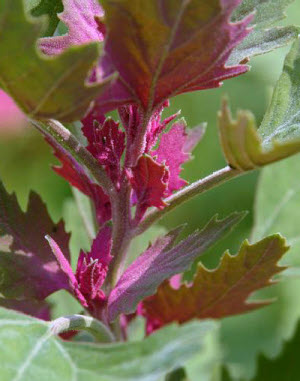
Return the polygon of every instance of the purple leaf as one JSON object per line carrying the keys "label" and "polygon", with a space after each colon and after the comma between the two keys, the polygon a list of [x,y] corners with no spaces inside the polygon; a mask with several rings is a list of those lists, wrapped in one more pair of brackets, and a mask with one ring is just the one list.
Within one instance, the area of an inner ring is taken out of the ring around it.
{"label": "purple leaf", "polygon": [[186,148],[190,149],[203,137],[203,131],[200,132],[199,129],[195,129],[194,134],[187,133],[185,120],[182,120],[175,123],[169,131],[161,136],[159,147],[151,153],[159,163],[164,163],[169,170],[168,191],[168,195],[172,193],[172,192],[181,188],[187,184],[187,182],[179,177],[182,170],[182,165],[191,158],[190,151]]}
{"label": "purple leaf", "polygon": [[229,22],[232,12],[239,4],[241,0],[222,0],[209,2],[205,0],[192,0],[188,1],[176,0],[161,1],[155,0],[102,0],[107,30],[106,51],[127,87],[144,110],[152,109],[161,104],[167,99],[180,93],[220,86],[222,80],[242,74],[249,69],[244,65],[240,65],[229,67],[225,66],[231,52],[248,34],[247,26],[251,20],[251,17],[234,24]]}
{"label": "purple leaf", "polygon": [[120,161],[125,148],[125,133],[119,129],[119,123],[114,122],[114,120],[110,118],[104,119],[102,114],[98,115],[96,111],[92,111],[92,115],[88,115],[88,117],[82,120],[83,126],[82,130],[88,141],[87,149],[99,162],[103,166],[110,177],[117,186],[119,183],[121,172]]}
{"label": "purple leaf", "polygon": [[168,177],[168,171],[165,166],[158,163],[149,156],[145,155],[141,156],[136,166],[132,168],[131,172],[128,175],[137,200],[137,211],[136,213],[138,220],[142,218],[147,208],[154,206],[158,208],[162,208],[166,205],[163,200],[166,192]]}
{"label": "purple leaf", "polygon": [[91,180],[82,166],[78,164],[76,160],[65,150],[52,139],[47,136],[46,140],[52,147],[54,149],[54,153],[57,158],[62,164],[62,166],[56,166],[53,168],[55,172],[69,182],[73,186],[92,199],[95,206],[97,220],[100,225],[111,219],[111,207],[109,197],[104,192],[102,188]]}
{"label": "purple leaf", "polygon": [[0,290],[1,294],[8,298],[28,299],[27,298],[42,300],[52,293],[58,290],[63,289],[70,290],[68,279],[58,265],[45,239],[45,235],[51,234],[56,241],[60,245],[66,256],[68,261],[70,257],[69,250],[69,243],[70,235],[65,232],[63,221],[56,224],[53,223],[48,214],[45,206],[37,194],[31,193],[29,199],[28,207],[25,213],[19,207],[15,194],[9,195],[0,182],[0,235],[5,235],[4,239],[6,243],[2,247],[0,254],[0,268],[2,281],[0,285]]}
{"label": "purple leaf", "polygon": [[108,305],[108,317],[111,322],[121,313],[129,313],[134,312],[138,303],[146,297],[154,294],[158,286],[165,280],[188,269],[192,262],[210,246],[227,233],[245,216],[245,213],[234,213],[222,220],[218,220],[216,216],[199,232],[194,233],[175,246],[172,245],[182,229],[177,229],[160,238],[147,250],[128,267],[109,296]]}
{"label": "purple leaf", "polygon": [[103,41],[104,35],[101,24],[98,20],[102,18],[104,14],[98,0],[63,0],[64,10],[59,16],[60,20],[68,27],[68,33],[63,36],[41,38],[39,46],[45,54],[54,55],[62,53],[63,51],[71,46],[84,44],[96,41]]}
{"label": "purple leaf", "polygon": [[36,318],[44,320],[49,321],[51,317],[50,312],[50,306],[47,302],[43,301],[29,300],[22,300],[8,299],[0,298],[0,306],[5,308],[14,310]]}

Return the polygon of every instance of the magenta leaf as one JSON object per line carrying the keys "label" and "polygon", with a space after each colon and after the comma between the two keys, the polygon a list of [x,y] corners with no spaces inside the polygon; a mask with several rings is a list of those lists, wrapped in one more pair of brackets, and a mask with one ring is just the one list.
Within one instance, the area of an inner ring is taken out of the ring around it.
{"label": "magenta leaf", "polygon": [[114,183],[118,185],[120,180],[121,170],[120,166],[121,158],[125,148],[125,133],[119,129],[119,124],[110,118],[104,119],[102,114],[98,115],[96,111],[93,110],[86,118],[82,120],[83,126],[83,132],[89,143],[87,147],[89,151],[99,162],[103,166]]}
{"label": "magenta leaf", "polygon": [[51,317],[50,312],[50,306],[47,302],[38,300],[24,300],[8,299],[0,298],[0,306],[8,309],[12,309],[19,312],[44,320],[49,321]]}
{"label": "magenta leaf", "polygon": [[97,21],[97,18],[102,18],[104,13],[98,1],[99,0],[63,0],[64,11],[59,15],[59,19],[68,27],[68,33],[63,36],[40,38],[40,47],[45,54],[52,55],[59,54],[71,46],[77,45],[81,45],[95,41],[101,41],[104,39],[103,30],[101,30],[101,23]]}
{"label": "magenta leaf", "polygon": [[104,192],[102,188],[91,180],[83,167],[61,146],[57,144],[54,140],[47,136],[46,140],[52,147],[54,149],[54,153],[57,158],[62,164],[62,166],[56,166],[53,168],[55,172],[69,182],[73,186],[92,199],[95,206],[97,220],[100,225],[111,219],[111,207],[109,197]]}
{"label": "magenta leaf", "polygon": [[169,174],[167,169],[163,164],[159,164],[148,155],[142,155],[140,158],[136,166],[132,168],[131,172],[127,172],[137,200],[137,217],[141,218],[147,209],[149,207],[154,206],[162,209],[166,204],[164,203],[163,199],[166,194],[167,184]]}
{"label": "magenta leaf", "polygon": [[42,300],[52,293],[58,290],[63,289],[69,290],[69,286],[67,278],[58,265],[45,239],[45,235],[51,234],[61,247],[68,261],[70,257],[69,250],[69,243],[70,235],[65,232],[64,225],[62,221],[57,224],[53,223],[48,214],[45,205],[35,193],[30,194],[27,210],[25,213],[20,209],[15,194],[9,195],[0,182],[0,235],[3,236],[0,254],[0,265],[1,277],[0,292],[4,297],[12,299],[33,299]]}
{"label": "magenta leaf", "polygon": [[182,229],[177,229],[160,238],[128,267],[109,296],[108,305],[108,317],[111,322],[121,313],[130,313],[135,311],[138,303],[146,297],[154,294],[158,286],[165,280],[188,269],[192,262],[210,246],[227,233],[238,223],[243,219],[246,213],[234,213],[222,220],[218,220],[216,216],[212,218],[208,224],[199,232],[194,233],[174,247],[174,242]]}
{"label": "magenta leaf", "polygon": [[172,192],[181,188],[187,184],[186,180],[181,179],[179,175],[182,170],[182,165],[191,158],[190,151],[203,136],[203,129],[201,128],[195,129],[195,133],[191,134],[186,131],[186,122],[182,119],[174,124],[169,131],[161,136],[159,147],[151,153],[159,163],[164,163],[169,170],[168,191],[168,195],[172,193]]}
{"label": "magenta leaf", "polygon": [[111,58],[123,81],[131,91],[136,101],[140,103],[145,111],[154,108],[169,98],[180,93],[220,86],[222,80],[239,75],[247,71],[247,67],[243,64],[226,68],[226,62],[231,52],[248,34],[247,27],[251,20],[251,16],[235,24],[229,22],[232,13],[239,4],[241,0],[222,0],[210,2],[206,0],[192,0],[188,1],[174,0],[163,2],[156,0],[103,0],[107,30],[106,52]]}
{"label": "magenta leaf", "polygon": [[111,248],[111,227],[105,225],[99,232],[92,245],[91,251],[88,253],[81,251],[77,264],[76,274],[74,274],[69,262],[64,255],[64,254],[58,244],[49,236],[47,238],[53,252],[62,270],[67,276],[69,280],[70,288],[73,294],[85,308],[87,308],[92,315],[96,317],[100,317],[100,314],[106,303],[106,295],[101,289],[107,274],[109,264],[111,260],[110,252]]}

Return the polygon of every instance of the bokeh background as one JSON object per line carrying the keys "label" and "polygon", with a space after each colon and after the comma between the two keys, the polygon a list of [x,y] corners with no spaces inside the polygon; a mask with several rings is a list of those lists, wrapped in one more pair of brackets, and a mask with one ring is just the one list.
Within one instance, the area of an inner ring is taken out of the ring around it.
{"label": "bokeh background", "polygon": [[[50,169],[52,165],[57,163],[49,147],[35,130],[26,123],[26,119],[6,95],[0,92],[0,177],[9,191],[15,191],[22,206],[26,206],[29,191],[33,190],[39,193],[48,206],[51,216],[56,220],[64,217],[67,221],[67,227],[73,230],[72,248],[74,256],[79,249],[87,245],[80,224],[76,207],[70,187]],[[233,375],[250,377],[254,373],[257,353],[263,353],[269,356],[274,356],[279,353],[283,340],[290,337],[300,316],[300,280],[290,279],[280,285],[274,286],[260,294],[278,298],[275,304],[260,311],[250,313],[246,315],[224,319],[218,333],[209,338],[208,349],[189,363],[191,378],[196,380],[200,367],[203,375],[203,380],[211,380],[218,364],[224,362],[228,365]],[[211,90],[183,95],[173,99],[168,113],[180,110],[191,128],[202,122],[208,122],[207,133],[194,153],[194,160],[185,166],[183,177],[189,181],[193,181],[223,167],[225,163],[218,140],[216,119],[222,96],[228,94],[234,112],[238,109],[249,109],[255,114],[259,125],[270,100],[273,87],[281,72],[284,58],[289,48],[284,48],[252,60],[250,73],[225,82],[220,89]],[[235,253],[242,241],[250,235],[253,218],[253,208],[255,193],[259,172],[257,171],[234,180],[197,198],[182,206],[162,220],[159,229],[155,229],[135,246],[141,248],[163,228],[169,229],[188,221],[186,234],[201,227],[217,212],[223,218],[232,211],[248,210],[249,213],[242,223],[229,235],[205,254],[201,259],[208,267],[215,267],[226,248]],[[288,9],[288,16],[283,24],[300,24],[300,0],[296,0]],[[59,302],[54,313],[60,314],[64,308],[76,310],[77,306],[70,304],[63,293],[54,300]],[[192,278],[192,270],[185,277]]]}

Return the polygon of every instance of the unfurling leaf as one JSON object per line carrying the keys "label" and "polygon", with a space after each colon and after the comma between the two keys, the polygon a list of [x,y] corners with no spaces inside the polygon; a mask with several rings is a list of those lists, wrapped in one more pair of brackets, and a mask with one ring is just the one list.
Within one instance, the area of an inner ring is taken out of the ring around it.
{"label": "unfurling leaf", "polygon": [[261,129],[257,130],[254,115],[248,111],[238,111],[237,120],[233,120],[231,113],[226,101],[223,101],[222,110],[219,114],[219,134],[222,147],[226,160],[231,167],[243,171],[251,170],[263,166],[290,156],[300,151],[300,138],[283,141],[274,138],[269,145],[269,136],[264,139],[260,134]]}
{"label": "unfurling leaf", "polygon": [[145,110],[150,110],[162,103],[167,99],[180,93],[219,86],[222,80],[239,75],[247,71],[247,67],[243,65],[226,67],[226,62],[233,48],[245,38],[248,33],[247,26],[250,21],[251,17],[234,24],[229,23],[228,19],[240,2],[239,0],[192,0],[188,1],[178,0],[169,0],[163,3],[156,0],[103,0],[107,30],[106,52],[112,60],[122,79],[135,101],[140,103]]}
{"label": "unfurling leaf", "polygon": [[239,7],[234,12],[232,20],[236,22],[241,20],[254,12],[254,17],[252,22],[253,28],[249,34],[233,51],[227,63],[234,65],[239,63],[253,56],[266,53],[274,49],[279,48],[289,43],[297,38],[300,30],[299,27],[293,26],[286,26],[282,27],[278,26],[274,26],[274,24],[285,17],[285,9],[295,0],[243,0]]}
{"label": "unfurling leaf", "polygon": [[191,285],[184,284],[177,289],[172,288],[169,282],[164,282],[158,289],[157,293],[143,302],[143,308],[148,319],[154,319],[162,325],[175,321],[182,323],[194,318],[220,318],[250,311],[269,304],[271,301],[261,301],[247,302],[248,297],[255,291],[272,284],[272,277],[284,269],[276,264],[288,249],[285,240],[278,234],[266,238],[252,245],[245,241],[236,256],[231,256],[227,251],[222,258],[219,267],[214,270],[207,270],[204,266],[200,265]]}
{"label": "unfurling leaf", "polygon": [[180,173],[182,169],[181,165],[188,161],[191,157],[190,153],[194,147],[202,137],[204,132],[203,126],[201,126],[189,131],[184,120],[180,120],[174,124],[168,132],[162,135],[157,149],[151,153],[159,163],[165,164],[169,171],[168,188],[168,195],[172,193],[172,192],[181,188],[187,184],[187,182],[179,177]]}
{"label": "unfurling leaf", "polygon": [[137,164],[128,174],[132,187],[135,192],[138,214],[141,218],[148,207],[154,206],[158,208],[162,208],[166,205],[163,200],[166,195],[167,183],[169,174],[167,169],[164,164],[160,164],[147,155],[142,155]]}
{"label": "unfurling leaf", "polygon": [[97,110],[92,110],[87,116],[87,117],[82,120],[83,126],[82,130],[88,141],[87,150],[98,160],[99,164],[103,166],[110,177],[115,184],[118,185],[120,178],[121,170],[120,166],[121,158],[125,148],[125,133],[119,129],[119,123],[115,122],[112,118],[106,118],[102,115],[97,115]]}
{"label": "unfurling leaf", "polygon": [[69,282],[70,290],[83,306],[87,308],[92,315],[99,317],[103,308],[104,308],[106,298],[105,294],[101,289],[107,274],[108,266],[111,260],[110,252],[111,246],[111,228],[108,226],[104,226],[98,233],[92,244],[91,252],[86,253],[81,251],[78,259],[76,273],[74,274],[69,261],[60,247],[50,235],[46,237],[61,269],[67,277]]}
{"label": "unfurling leaf", "polygon": [[134,311],[138,303],[147,296],[154,294],[158,286],[165,280],[188,269],[192,262],[208,248],[232,229],[245,215],[245,213],[234,213],[222,220],[218,220],[216,216],[199,232],[194,233],[174,246],[174,242],[182,229],[177,229],[160,238],[128,267],[109,296],[108,307],[108,316],[111,321],[115,319],[120,313],[129,313]]}
{"label": "unfurling leaf", "polygon": [[0,339],[1,343],[0,354],[1,381],[10,381],[14,379],[36,381],[49,380],[49,374],[52,380],[59,381],[70,381],[74,380],[81,381],[91,380],[104,381],[156,381],[203,349],[207,335],[217,327],[215,323],[210,321],[202,322],[193,322],[180,327],[173,325],[169,326],[141,341],[124,343],[100,344],[65,342],[51,335],[50,324],[18,313],[0,308]]}
{"label": "unfurling leaf", "polygon": [[[70,235],[65,232],[63,221],[56,224],[52,222],[43,203],[35,193],[30,194],[28,206],[26,212],[22,211],[19,206],[15,195],[9,195],[0,182],[0,235],[6,239],[6,243],[1,245],[0,258],[0,270],[1,272],[0,293],[4,296],[10,299],[33,299],[42,300],[52,293],[60,289],[64,289],[69,290],[68,279],[59,267],[45,239],[45,235],[51,234],[61,247],[64,252],[67,259],[70,260],[69,247],[68,248]],[[4,240],[1,236],[0,240]]]}
{"label": "unfurling leaf", "polygon": [[2,58],[0,62],[0,85],[16,102],[26,114],[36,119],[53,118],[62,121],[72,121],[80,119],[84,114],[92,101],[101,93],[112,78],[108,79],[102,83],[91,85],[86,84],[89,73],[99,56],[99,46],[95,43],[78,47],[73,47],[65,51],[59,56],[50,58],[37,51],[36,42],[43,29],[43,24],[40,20],[30,21],[25,16],[22,0],[2,0],[0,4],[0,53]]}

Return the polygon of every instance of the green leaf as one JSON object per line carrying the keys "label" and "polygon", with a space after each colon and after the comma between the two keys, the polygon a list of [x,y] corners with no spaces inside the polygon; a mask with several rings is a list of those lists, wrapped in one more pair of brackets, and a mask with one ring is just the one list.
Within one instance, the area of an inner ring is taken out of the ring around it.
{"label": "green leaf", "polygon": [[278,27],[273,24],[285,18],[285,9],[295,0],[244,0],[235,12],[233,17],[233,21],[238,21],[252,13],[255,12],[252,24],[254,28],[252,32],[245,38],[245,40],[234,49],[227,64],[234,65],[252,56],[263,54],[285,45],[296,39],[300,31],[299,27],[292,26]]}
{"label": "green leaf", "polygon": [[48,15],[48,27],[44,34],[46,36],[50,36],[54,33],[57,26],[59,22],[59,18],[57,17],[57,13],[59,13],[63,11],[63,5],[62,0],[41,0],[39,4],[35,7],[33,8],[31,12],[32,16],[37,17],[44,15]]}
{"label": "green leaf", "polygon": [[[251,378],[251,381],[265,381],[269,380],[276,381],[281,381],[285,380],[290,381],[298,381],[300,377],[299,349],[300,343],[300,325],[298,321],[298,325],[293,335],[290,340],[284,343],[281,353],[275,357],[269,358],[262,354],[258,358],[257,370],[255,377]],[[222,381],[233,381],[227,369],[224,366],[222,374]]]}
{"label": "green leaf", "polygon": [[92,100],[98,96],[111,79],[111,77],[104,82],[93,85],[86,84],[89,72],[99,56],[99,45],[95,43],[70,48],[57,57],[47,57],[37,50],[36,41],[44,29],[44,22],[28,20],[24,12],[22,0],[1,0],[0,5],[0,53],[2,58],[0,62],[0,86],[13,97],[16,102],[26,114],[35,119],[53,118],[62,121],[71,121],[80,119],[88,108]]}
{"label": "green leaf", "polygon": [[284,64],[283,72],[276,85],[270,105],[266,113],[259,130],[263,138],[264,144],[266,146],[270,146],[274,140],[279,142],[284,143],[293,139],[300,139],[300,115],[299,111],[300,107],[300,40],[297,40],[292,46],[290,51],[286,57]]}
{"label": "green leaf", "polygon": [[139,342],[111,344],[107,345],[85,344],[69,342],[65,342],[51,335],[49,328],[49,323],[31,318],[5,309],[0,309],[0,357],[1,381],[19,381],[23,380],[38,381],[42,380],[53,381],[83,381],[87,380],[92,381],[154,381],[182,364],[202,347],[203,341],[208,333],[215,329],[216,323],[207,321],[199,323],[194,322],[190,324],[179,327],[172,325]]}
{"label": "green leaf", "polygon": [[300,116],[299,112],[300,106],[300,41],[296,41],[292,46],[285,60],[283,72],[278,81],[275,88],[270,105],[261,124],[260,128],[256,130],[254,117],[251,113],[243,111],[239,111],[237,121],[233,120],[227,107],[226,102],[223,105],[222,111],[219,115],[219,127],[221,142],[226,159],[230,165],[241,170],[248,170],[274,162],[283,159],[300,151]]}
{"label": "green leaf", "polygon": [[255,240],[259,239],[265,235],[274,233],[280,231],[286,238],[291,247],[289,252],[285,258],[284,263],[296,266],[300,266],[300,259],[299,255],[300,249],[300,233],[299,229],[300,213],[300,188],[299,179],[297,175],[300,170],[300,156],[295,156],[266,168],[261,172],[257,189],[255,207],[255,222],[252,233],[252,239]]}
{"label": "green leaf", "polygon": [[300,151],[300,139],[292,139],[283,142],[275,139],[273,139],[271,144],[265,144],[269,137],[263,140],[256,127],[254,115],[248,111],[239,111],[237,115],[237,120],[233,119],[226,100],[223,100],[222,110],[219,114],[219,134],[223,152],[228,163],[232,167],[244,171],[251,170],[263,166],[290,156]]}
{"label": "green leaf", "polygon": [[200,264],[192,284],[184,284],[175,290],[167,280],[158,289],[156,294],[143,301],[143,306],[146,316],[159,322],[163,325],[174,321],[182,323],[195,318],[203,319],[208,318],[220,318],[250,311],[268,305],[271,301],[258,301],[248,302],[249,297],[253,292],[272,284],[272,276],[284,270],[276,264],[288,249],[285,239],[278,235],[272,235],[252,245],[245,240],[236,256],[231,256],[227,251],[222,258],[219,266],[214,270],[209,270]]}

